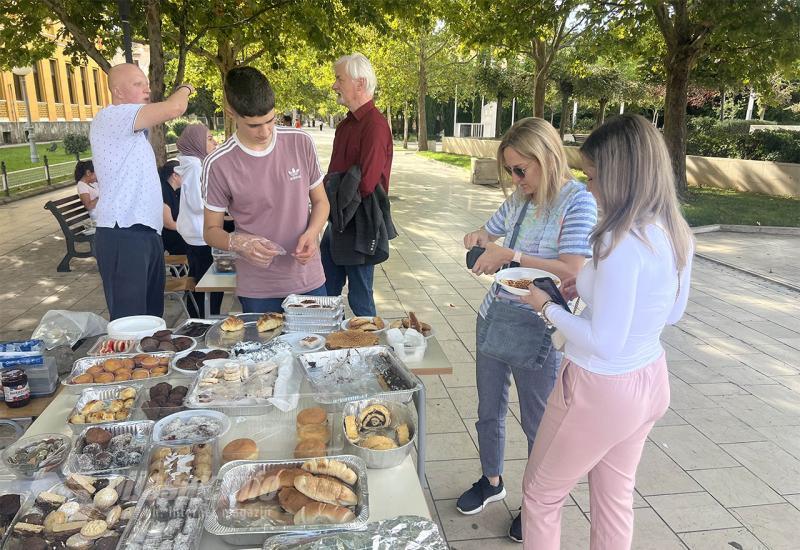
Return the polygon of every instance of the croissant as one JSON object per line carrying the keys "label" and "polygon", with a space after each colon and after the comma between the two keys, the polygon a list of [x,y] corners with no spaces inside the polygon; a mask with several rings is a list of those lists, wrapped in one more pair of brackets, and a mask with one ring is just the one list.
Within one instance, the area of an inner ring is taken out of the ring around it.
{"label": "croissant", "polygon": [[404,423],[399,425],[396,429],[396,435],[397,441],[400,446],[406,445],[410,440],[410,432],[409,428],[407,424]]}
{"label": "croissant", "polygon": [[358,445],[364,448],[375,450],[388,450],[397,448],[395,441],[385,436],[379,435],[372,435],[361,440]]}
{"label": "croissant", "polygon": [[222,331],[231,332],[242,330],[244,328],[244,324],[243,320],[235,316],[229,316],[222,322],[221,327]]}
{"label": "croissant", "polygon": [[258,332],[266,332],[277,328],[283,325],[283,315],[278,313],[268,313],[261,316],[257,321],[257,328]]}
{"label": "croissant", "polygon": [[322,479],[312,476],[297,476],[294,481],[295,488],[308,497],[314,500],[331,504],[350,505],[356,505],[358,500],[354,492],[343,484],[327,479]]}
{"label": "croissant", "polygon": [[335,460],[323,458],[316,458],[305,462],[300,468],[305,471],[315,474],[324,474],[332,476],[341,480],[348,484],[353,485],[357,482],[358,478],[355,472],[342,462]]}
{"label": "croissant", "polygon": [[281,469],[266,473],[262,473],[245,482],[237,492],[236,496],[237,502],[244,502],[255,499],[263,495],[268,495],[278,492],[281,488],[288,487],[292,487],[296,477],[301,476],[311,476],[311,474],[298,468],[291,468],[289,469]]}
{"label": "croissant", "polygon": [[316,502],[312,502],[299,510],[294,516],[294,525],[301,525],[326,524],[335,524],[346,523],[354,521],[356,517],[354,513],[346,507]]}

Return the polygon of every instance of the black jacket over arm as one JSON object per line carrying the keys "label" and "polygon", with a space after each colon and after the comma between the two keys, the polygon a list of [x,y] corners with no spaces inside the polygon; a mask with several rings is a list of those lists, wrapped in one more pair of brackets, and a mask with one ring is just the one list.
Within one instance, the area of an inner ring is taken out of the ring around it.
{"label": "black jacket over arm", "polygon": [[324,185],[330,204],[330,223],[327,230],[331,240],[331,254],[335,263],[342,266],[353,265],[378,264],[389,258],[389,241],[398,236],[391,217],[389,198],[382,186],[378,185],[372,194],[362,198],[359,192],[361,173],[359,166],[354,165],[345,173],[333,173],[326,176]]}

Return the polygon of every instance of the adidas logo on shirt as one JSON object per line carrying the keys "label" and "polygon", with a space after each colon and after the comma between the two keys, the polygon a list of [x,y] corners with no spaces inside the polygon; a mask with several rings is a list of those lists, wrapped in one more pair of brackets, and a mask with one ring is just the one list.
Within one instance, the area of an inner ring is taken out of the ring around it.
{"label": "adidas logo on shirt", "polygon": [[287,170],[289,177],[290,181],[300,179],[300,174],[301,172],[299,168],[291,168]]}

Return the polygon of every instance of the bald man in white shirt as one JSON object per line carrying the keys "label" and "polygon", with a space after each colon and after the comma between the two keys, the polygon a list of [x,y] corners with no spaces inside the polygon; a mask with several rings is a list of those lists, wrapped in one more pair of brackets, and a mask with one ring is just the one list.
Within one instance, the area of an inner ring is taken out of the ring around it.
{"label": "bald man in white shirt", "polygon": [[126,316],[144,314],[161,317],[163,313],[165,276],[164,253],[160,234],[163,227],[161,187],[154,153],[147,137],[147,129],[182,115],[195,88],[188,84],[179,85],[170,97],[162,102],[150,103],[150,90],[148,78],[136,64],[122,64],[113,67],[107,76],[113,104],[100,110],[91,125],[90,136],[95,171],[102,182],[102,193],[96,207],[97,227],[95,238],[95,253],[111,320]]}

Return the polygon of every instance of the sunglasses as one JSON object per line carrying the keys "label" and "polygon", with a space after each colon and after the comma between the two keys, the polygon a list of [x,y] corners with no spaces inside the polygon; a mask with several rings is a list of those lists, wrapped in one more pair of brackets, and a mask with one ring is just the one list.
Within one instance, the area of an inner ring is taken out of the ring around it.
{"label": "sunglasses", "polygon": [[516,175],[520,179],[524,179],[527,171],[529,167],[524,168],[516,166],[512,168],[507,166],[503,166],[505,171],[509,176]]}

